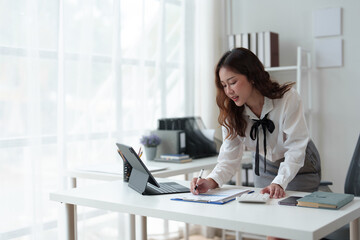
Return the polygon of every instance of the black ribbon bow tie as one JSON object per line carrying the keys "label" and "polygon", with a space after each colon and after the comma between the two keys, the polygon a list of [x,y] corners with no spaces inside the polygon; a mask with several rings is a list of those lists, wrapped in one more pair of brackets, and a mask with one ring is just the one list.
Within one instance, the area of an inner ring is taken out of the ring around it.
{"label": "black ribbon bow tie", "polygon": [[267,153],[266,146],[266,129],[271,133],[274,131],[275,127],[274,123],[269,119],[267,119],[268,114],[266,114],[264,118],[259,120],[257,120],[253,119],[254,122],[252,128],[251,126],[250,136],[252,140],[257,140],[256,146],[255,165],[255,173],[258,177],[259,175],[259,133],[258,128],[261,124],[263,130],[264,140],[264,172],[266,172],[266,151]]}

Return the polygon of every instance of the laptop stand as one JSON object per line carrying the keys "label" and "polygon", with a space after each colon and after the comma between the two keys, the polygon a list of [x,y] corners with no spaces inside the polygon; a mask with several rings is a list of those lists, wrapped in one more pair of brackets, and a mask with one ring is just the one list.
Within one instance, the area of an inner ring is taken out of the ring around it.
{"label": "laptop stand", "polygon": [[147,186],[147,183],[149,179],[149,175],[146,173],[145,173],[133,168],[131,173],[128,185],[132,188],[138,192],[143,195],[145,195],[145,191]]}

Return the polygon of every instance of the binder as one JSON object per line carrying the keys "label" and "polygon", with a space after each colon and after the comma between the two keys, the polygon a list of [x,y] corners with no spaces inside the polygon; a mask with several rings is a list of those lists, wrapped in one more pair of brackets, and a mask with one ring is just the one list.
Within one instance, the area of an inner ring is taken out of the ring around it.
{"label": "binder", "polygon": [[257,39],[257,55],[259,59],[262,63],[264,65],[265,65],[264,62],[264,32],[258,32]]}
{"label": "binder", "polygon": [[231,49],[235,48],[235,35],[231,35],[233,34],[229,35],[228,36],[228,42],[229,50],[233,50]]}
{"label": "binder", "polygon": [[158,129],[165,130],[181,130],[185,132],[186,136],[185,145],[186,143],[186,149],[184,153],[188,154],[192,159],[206,157],[217,155],[216,145],[214,141],[209,139],[204,135],[202,130],[206,129],[202,120],[200,117],[185,117],[183,118],[169,118],[159,119]]}
{"label": "binder", "polygon": [[273,32],[267,31],[268,32],[264,32],[264,40],[265,66],[263,67],[278,67],[279,65],[279,36],[278,34]]}
{"label": "binder", "polygon": [[185,131],[181,130],[155,130],[150,132],[153,133],[160,137],[161,141],[160,145],[158,145],[157,150],[157,152],[155,158],[159,159],[162,154],[180,154],[185,153],[186,149],[186,135]]}
{"label": "binder", "polygon": [[240,48],[242,45],[242,43],[241,34],[236,34],[235,37],[235,46],[236,48]]}
{"label": "binder", "polygon": [[251,34],[250,32],[250,48],[249,50],[253,52],[256,56],[258,52],[257,46],[257,43],[258,39],[257,34],[256,32],[252,32]]}
{"label": "binder", "polygon": [[242,41],[241,39],[242,43],[242,47],[245,48],[249,49],[250,45],[250,37],[249,33],[242,33],[241,35]]}

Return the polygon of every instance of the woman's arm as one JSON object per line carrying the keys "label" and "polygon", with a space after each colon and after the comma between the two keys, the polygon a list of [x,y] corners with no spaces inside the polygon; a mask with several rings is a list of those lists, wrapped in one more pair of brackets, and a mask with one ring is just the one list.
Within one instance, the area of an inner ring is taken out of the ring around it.
{"label": "woman's arm", "polygon": [[284,190],[291,180],[295,177],[299,170],[304,164],[306,149],[307,145],[309,141],[309,136],[305,118],[302,105],[301,99],[297,92],[292,89],[290,93],[286,97],[281,120],[282,121],[281,128],[279,134],[282,134],[284,139],[283,145],[286,150],[284,155],[285,159],[280,165],[276,178],[271,182],[280,185]]}
{"label": "woman's arm", "polygon": [[227,131],[225,127],[222,127],[223,141],[220,150],[218,158],[218,162],[213,171],[206,177],[210,178],[217,183],[218,186],[220,187],[231,179],[239,169],[240,167],[241,161],[243,154],[243,143],[240,137],[235,138],[230,140],[225,138],[227,135]]}
{"label": "woman's arm", "polygon": [[[218,187],[218,185],[212,178],[208,178],[204,179],[200,178],[198,181],[198,178],[193,178],[193,179],[190,184],[190,189],[192,193],[196,195],[200,193],[204,193],[211,189],[213,189]],[[195,191],[195,189],[196,185],[197,187]]]}

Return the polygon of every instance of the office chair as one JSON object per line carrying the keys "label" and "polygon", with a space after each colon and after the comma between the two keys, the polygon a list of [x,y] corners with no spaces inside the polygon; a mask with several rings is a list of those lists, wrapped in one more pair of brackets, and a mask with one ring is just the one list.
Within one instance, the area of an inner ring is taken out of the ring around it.
{"label": "office chair", "polygon": [[[344,192],[348,194],[352,194],[355,196],[360,196],[360,134],[357,142],[347,174],[345,182],[344,191]],[[330,234],[324,238],[322,239],[325,240],[339,240],[350,239],[350,234],[349,223],[341,228]]]}

